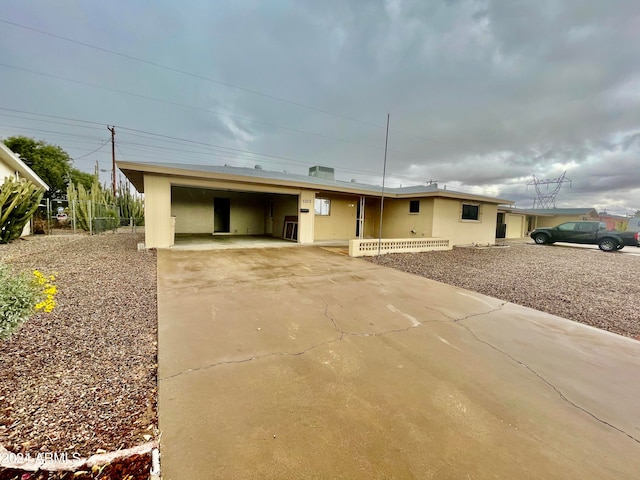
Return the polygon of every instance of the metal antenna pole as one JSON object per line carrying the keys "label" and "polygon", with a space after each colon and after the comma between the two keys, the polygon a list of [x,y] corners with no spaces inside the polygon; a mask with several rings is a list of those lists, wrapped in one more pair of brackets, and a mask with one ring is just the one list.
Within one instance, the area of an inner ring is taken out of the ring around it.
{"label": "metal antenna pole", "polygon": [[382,228],[383,224],[384,194],[386,173],[387,155],[388,142],[389,128],[390,114],[388,114],[387,117],[386,131],[385,146],[384,157],[382,186],[381,197],[379,228],[378,256],[380,255],[381,251]]}

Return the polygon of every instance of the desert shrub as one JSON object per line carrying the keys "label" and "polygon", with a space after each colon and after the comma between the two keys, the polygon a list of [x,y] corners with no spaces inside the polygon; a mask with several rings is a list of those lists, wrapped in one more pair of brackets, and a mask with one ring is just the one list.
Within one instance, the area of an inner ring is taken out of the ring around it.
{"label": "desert shrub", "polygon": [[12,177],[7,177],[0,186],[0,243],[8,243],[19,237],[22,232],[24,227],[35,212],[44,193],[44,189],[36,186],[29,181],[23,180],[17,180]]}
{"label": "desert shrub", "polygon": [[6,339],[15,331],[35,312],[41,310],[47,312],[52,311],[56,304],[55,297],[57,289],[54,283],[55,279],[53,275],[47,276],[36,270],[32,274],[12,272],[8,266],[0,263],[0,339]]}

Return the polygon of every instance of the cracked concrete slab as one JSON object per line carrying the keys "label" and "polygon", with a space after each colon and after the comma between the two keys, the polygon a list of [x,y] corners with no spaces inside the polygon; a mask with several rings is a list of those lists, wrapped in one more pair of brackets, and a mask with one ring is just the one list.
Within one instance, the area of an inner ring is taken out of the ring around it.
{"label": "cracked concrete slab", "polygon": [[640,472],[639,401],[640,343],[488,297],[312,247],[307,248],[200,251],[160,250],[158,258],[159,348],[159,413],[163,479],[329,478],[573,478],[632,479]]}

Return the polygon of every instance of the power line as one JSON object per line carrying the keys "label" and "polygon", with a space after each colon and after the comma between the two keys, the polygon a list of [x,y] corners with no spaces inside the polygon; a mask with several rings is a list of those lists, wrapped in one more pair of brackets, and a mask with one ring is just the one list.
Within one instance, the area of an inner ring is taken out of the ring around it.
{"label": "power line", "polygon": [[306,135],[314,136],[336,141],[364,146],[371,148],[377,148],[372,145],[317,133],[304,130],[287,127],[269,122],[216,111],[150,96],[104,86],[81,81],[57,75],[16,66],[3,63],[0,63],[1,67],[22,71],[32,74],[43,76],[81,85],[104,90],[123,95],[130,96],[147,100],[207,113],[222,117],[226,117],[247,122],[255,123]]}
{"label": "power line", "polygon": [[[333,112],[316,107],[255,90],[230,83],[217,80],[198,74],[155,62],[131,55],[126,54],[73,39],[32,27],[28,26],[4,19],[0,19],[1,22],[48,36],[96,50],[170,71],[216,84],[239,90],[248,93],[295,106],[301,108],[321,113],[346,120],[358,123],[379,129],[384,129],[385,126],[366,121],[349,116]],[[396,130],[391,130],[392,132],[411,137],[429,141],[429,139],[418,135]]]}
{"label": "power line", "polygon": [[351,121],[378,128],[384,128],[380,125],[325,110],[312,106],[293,101],[226,82],[219,81],[203,75],[197,74],[130,55],[108,49],[41,30],[4,19],[0,19],[1,22],[72,43],[97,50],[127,59],[136,61],[177,73],[242,91],[255,95],[286,103],[291,105],[329,115]]}
{"label": "power line", "polygon": [[79,157],[74,158],[74,160],[79,160],[84,158],[90,155],[99,151],[100,150],[107,144],[108,140],[105,140],[101,146],[94,150],[86,154]]}
{"label": "power line", "polygon": [[[113,125],[121,131],[120,136],[126,135],[137,136],[151,140],[182,145],[189,145],[211,151],[211,155],[215,157],[270,163],[275,163],[271,159],[308,166],[312,166],[314,163],[293,158],[256,152],[214,144],[181,138],[118,125]],[[15,109],[0,107],[1,110],[29,115],[94,125],[104,128],[105,123],[68,117],[44,114]],[[342,171],[360,174],[373,178],[378,178],[380,173],[376,172],[348,168],[341,164],[338,168]],[[102,141],[102,138],[81,136],[37,129],[31,129],[24,127],[24,129],[45,132],[50,132],[55,135],[63,135],[72,137],[85,138]],[[398,174],[391,173],[387,176],[417,184],[422,183],[413,178]],[[459,191],[478,194],[484,190],[480,187],[468,188],[461,186],[454,187]],[[159,146],[151,146],[144,144],[138,145],[153,148],[168,148]],[[204,152],[188,152],[193,154],[208,155]],[[120,140],[117,144],[127,145],[128,142]],[[185,149],[175,150],[185,154]],[[168,159],[175,163],[174,157]],[[148,158],[158,158],[157,153],[153,157]],[[133,156],[147,157],[138,154]]]}

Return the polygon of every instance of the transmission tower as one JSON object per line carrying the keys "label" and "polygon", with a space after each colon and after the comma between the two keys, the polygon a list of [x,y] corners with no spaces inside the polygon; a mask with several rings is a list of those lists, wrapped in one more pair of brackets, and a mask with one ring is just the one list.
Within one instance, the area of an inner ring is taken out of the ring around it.
{"label": "transmission tower", "polygon": [[[555,208],[555,199],[563,184],[568,182],[571,187],[571,180],[566,178],[566,170],[562,175],[554,179],[540,179],[533,175],[533,180],[527,184],[527,188],[531,185],[535,186],[537,197],[534,201],[533,206],[534,209],[548,209]],[[544,185],[547,185],[547,191],[543,192],[540,187]],[[549,185],[554,185],[553,190],[549,191]]]}

